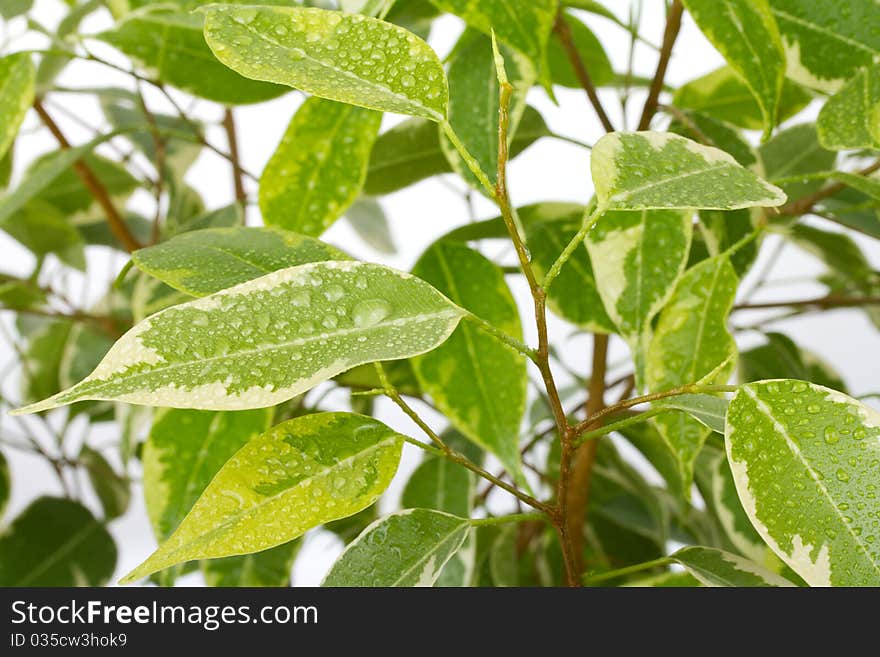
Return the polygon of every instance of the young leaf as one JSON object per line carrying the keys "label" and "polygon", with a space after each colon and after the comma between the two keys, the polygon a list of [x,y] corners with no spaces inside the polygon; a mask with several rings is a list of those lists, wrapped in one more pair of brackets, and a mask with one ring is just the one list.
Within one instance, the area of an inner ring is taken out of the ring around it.
{"label": "young leaf", "polygon": [[260,178],[259,203],[265,223],[315,237],[319,236],[340,217],[357,197],[365,179],[371,150],[381,123],[382,113],[315,97],[305,101],[292,119],[279,145],[266,166]]}
{"label": "young leaf", "polygon": [[[586,248],[578,248],[563,267],[548,294],[548,305],[554,313],[583,329],[605,333],[613,333],[616,327],[607,314],[598,291],[594,267]],[[573,206],[567,216],[556,220],[530,221],[525,225],[534,268],[540,276],[544,276],[550,269],[565,247],[577,233],[583,220],[583,207]],[[520,215],[524,223],[530,218],[529,212]]]}
{"label": "young leaf", "polygon": [[[474,157],[493,185],[496,179],[498,158],[499,85],[491,38],[476,31],[468,30],[463,34],[450,57],[448,75],[450,94],[448,121],[470,154]],[[514,92],[511,101],[509,138],[512,139],[525,107],[525,97],[536,76],[528,63],[514,53],[505,53],[505,64]],[[476,189],[485,191],[446,136],[441,135],[441,145],[454,170]]]}
{"label": "young leaf", "polygon": [[265,407],[285,401],[354,366],[370,362],[411,357],[433,349],[450,337],[464,312],[430,286],[412,276],[378,265],[332,260],[283,269],[204,298],[165,309],[143,321],[121,337],[91,375],[73,387],[39,403],[14,411],[19,414],[37,412],[84,399],[102,399],[149,405],[212,410],[234,410]]}
{"label": "young leaf", "polygon": [[192,410],[165,409],[156,416],[142,451],[144,493],[147,510],[155,534],[160,541],[167,539],[179,525],[216,474],[233,455],[253,438],[266,431],[271,420],[271,412],[264,410],[229,412],[215,412]]}
{"label": "young leaf", "polygon": [[36,71],[29,53],[19,53],[0,58],[0,158],[4,157],[11,146],[25,117],[27,112],[34,100]]}
{"label": "young leaf", "polygon": [[636,132],[632,133],[611,133],[598,141],[592,151],[591,168],[600,207],[607,209],[681,209],[696,208],[728,210],[749,207],[769,207],[782,205],[786,200],[784,193],[741,166],[729,154],[670,133]]}
{"label": "young leaf", "polygon": [[741,502],[755,528],[775,553],[811,586],[875,586],[880,584],[880,549],[876,540],[879,506],[875,497],[880,431],[880,413],[854,399],[815,384],[792,380],[776,380],[745,384],[731,400],[726,433],[727,454]]}
{"label": "young leaf", "polygon": [[206,40],[219,60],[244,76],[288,85],[320,97],[373,109],[417,116],[441,122],[445,119],[448,94],[446,77],[437,55],[425,42],[406,30],[395,25],[364,16],[311,8],[214,5],[204,7]]}
{"label": "young leaf", "polygon": [[517,50],[530,59],[535,70],[545,78],[547,69],[546,60],[546,48],[556,17],[558,5],[557,0],[483,0],[477,3],[470,0],[430,0],[433,4],[443,11],[458,15],[469,25],[487,34],[494,33],[500,41]]}
{"label": "young leaf", "polygon": [[116,518],[124,514],[128,508],[131,498],[129,483],[116,472],[101,453],[87,446],[83,446],[78,457],[80,464],[84,466],[88,475],[93,488],[101,503],[105,516],[108,520]]}
{"label": "young leaf", "polygon": [[589,234],[586,243],[599,286],[599,291],[606,310],[622,336],[632,344],[638,341],[650,326],[651,321],[667,302],[686,265],[693,232],[692,212],[668,210],[607,212],[601,216]]}
{"label": "young leaf", "polygon": [[200,566],[207,585],[213,587],[284,587],[289,585],[293,565],[301,546],[301,541],[296,540],[257,553],[202,561]]}
{"label": "young leaf", "polygon": [[173,8],[156,6],[130,13],[112,29],[98,34],[98,38],[114,46],[149,70],[160,80],[202,98],[229,105],[263,102],[279,96],[289,90],[282,86],[250,80],[218,62],[205,43],[202,16],[183,12]]}
{"label": "young leaf", "polygon": [[288,542],[320,524],[352,515],[372,504],[389,484],[398,466],[403,439],[385,425],[371,418],[347,413],[320,413],[289,420],[252,439],[221,468],[176,530],[150,557],[121,581],[126,584],[162,569],[185,561],[253,553]]}
{"label": "young leaf", "polygon": [[790,587],[794,585],[784,578],[744,558],[716,548],[697,546],[681,548],[670,557],[683,566],[698,580],[705,586],[714,587]]}
{"label": "young leaf", "polygon": [[[742,128],[758,130],[764,128],[762,110],[750,89],[730,66],[724,66],[683,85],[676,90],[673,99],[673,106],[693,110]],[[787,79],[783,83],[777,110],[777,122],[782,122],[795,115],[810,103],[812,96],[800,86]]]}
{"label": "young leaf", "polygon": [[[442,347],[412,360],[414,369],[422,389],[430,395],[436,405],[462,433],[477,444],[496,455],[508,471],[517,476],[522,476],[518,444],[520,423],[525,410],[527,379],[525,358],[497,339],[468,322],[461,325]],[[436,243],[424,253],[415,266],[414,273],[429,282],[455,302],[512,337],[522,339],[522,329],[516,304],[505,282],[503,272],[484,256],[463,244],[443,241]]]}
{"label": "young leaf", "polygon": [[[773,180],[826,171],[834,168],[837,154],[820,146],[815,124],[808,123],[794,126],[779,132],[770,140],[761,145],[759,153],[767,178]],[[790,198],[798,198],[816,191],[823,185],[822,180],[787,183],[780,186]]]}
{"label": "young leaf", "polygon": [[779,28],[786,53],[788,76],[801,84],[824,91],[835,91],[859,69],[874,62],[880,54],[880,34],[877,30],[876,0],[848,0],[843,7],[838,0],[768,0]]}
{"label": "young leaf", "polygon": [[471,527],[468,520],[437,511],[424,509],[410,509],[387,516],[370,525],[355,541],[350,544],[334,564],[322,583],[323,587],[402,587],[433,586],[447,563],[463,544]]}
{"label": "young leaf", "polygon": [[94,518],[87,508],[76,502],[62,498],[40,497],[29,505],[0,535],[0,587],[102,586],[110,579],[116,563],[117,551],[112,538],[102,524]]}
{"label": "young leaf", "polygon": [[[660,391],[695,382],[710,384],[725,382],[732,372],[737,351],[735,342],[727,327],[727,319],[734,302],[738,279],[727,257],[720,256],[705,261],[686,272],[679,282],[671,299],[660,315],[655,333],[649,347],[646,359],[646,378],[649,390]],[[703,424],[683,412],[659,415],[653,421],[678,458],[685,490],[689,489],[695,459],[709,432]]]}
{"label": "young leaf", "polygon": [[838,92],[827,101],[820,112],[817,123],[819,141],[825,148],[836,150],[867,148],[880,149],[880,64],[862,70]]}
{"label": "young leaf", "polygon": [[189,295],[200,297],[220,291],[282,269],[305,264],[330,260],[345,260],[347,256],[333,247],[318,240],[275,228],[237,227],[206,229],[184,233],[164,242],[135,252],[131,258],[138,268],[172,287]]}
{"label": "young leaf", "polygon": [[777,122],[778,111],[785,75],[785,54],[778,29],[766,0],[683,0],[685,6],[701,30],[740,76],[753,95],[761,110],[763,128],[765,137],[770,135]]}

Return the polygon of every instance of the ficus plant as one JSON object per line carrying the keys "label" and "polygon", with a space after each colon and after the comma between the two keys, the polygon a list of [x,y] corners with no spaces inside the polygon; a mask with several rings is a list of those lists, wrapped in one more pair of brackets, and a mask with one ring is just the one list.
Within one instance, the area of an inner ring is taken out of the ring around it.
{"label": "ficus plant", "polygon": [[[880,236],[880,7],[875,0],[681,0],[668,1],[661,43],[644,36],[640,5],[586,0],[375,0],[227,2],[188,0],[66,0],[69,12],[53,32],[30,17],[32,0],[4,0],[0,12],[9,24],[0,62],[1,229],[33,254],[32,274],[0,278],[0,297],[17,386],[4,388],[2,450],[29,450],[52,466],[64,496],[42,496],[6,522],[0,541],[0,585],[101,585],[114,573],[117,549],[108,530],[141,490],[159,547],[121,581],[167,584],[199,568],[210,586],[286,586],[304,534],[323,527],[346,544],[324,580],[325,586],[829,586],[880,585],[880,413],[847,391],[844,375],[772,327],[775,319],[848,307],[863,310],[876,326],[880,277],[852,235]],[[561,88],[582,88],[605,135],[588,146],[592,185],[578,203],[511,204],[507,164],[540,138],[557,138],[527,98]],[[473,219],[434,241],[406,272],[355,258],[320,237],[344,216],[380,257],[390,240],[381,197],[439,175],[495,204],[496,217]],[[762,304],[751,299],[770,269],[740,289],[770,235],[823,261],[824,296]],[[296,111],[259,177],[243,169],[237,152],[235,108],[287,95]],[[674,89],[665,81],[685,13],[726,60],[726,65]],[[60,286],[69,271],[90,271],[94,245],[130,255],[96,304],[77,305]],[[217,208],[185,182],[186,171],[205,150],[228,161],[238,202]],[[68,94],[91,96],[104,116],[92,139],[71,144],[59,122]],[[652,78],[614,69],[591,25],[602,23],[614,43],[652,48],[657,62]],[[451,13],[467,26],[444,59],[426,43],[433,21]],[[126,76],[127,86],[66,87],[59,81],[78,65]],[[217,107],[230,143],[218,146],[189,111],[192,99]],[[419,460],[397,499],[376,503],[396,477],[403,453]],[[34,131],[52,135],[58,147],[19,166]],[[737,317],[759,306],[784,312],[752,326]],[[16,479],[0,459],[0,509]],[[16,48],[24,32],[42,34],[45,48]],[[630,354],[626,363],[609,362],[610,341]],[[111,27],[92,33],[82,27],[100,13]],[[92,438],[99,425],[112,426],[110,442]],[[625,110],[605,109],[617,89]],[[172,112],[149,106],[158,93]]]}

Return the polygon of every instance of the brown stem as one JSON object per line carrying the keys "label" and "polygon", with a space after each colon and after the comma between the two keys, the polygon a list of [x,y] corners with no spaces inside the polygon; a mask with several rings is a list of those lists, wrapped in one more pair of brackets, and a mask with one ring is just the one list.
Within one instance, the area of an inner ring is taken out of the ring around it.
{"label": "brown stem", "polygon": [[[142,247],[131,232],[112,202],[106,189],[88,166],[83,160],[78,160],[73,166],[74,171],[103,210],[112,233],[124,248],[130,253]],[[36,99],[32,105],[43,122],[58,142],[62,149],[70,149],[71,145],[55,122],[47,112],[40,99]]]}
{"label": "brown stem", "polygon": [[735,306],[733,310],[771,309],[789,307],[811,307],[823,309],[854,307],[869,305],[880,305],[880,296],[871,296],[851,297],[834,294],[810,299],[751,303],[745,303]]}
{"label": "brown stem", "polygon": [[681,27],[683,12],[683,6],[681,0],[674,0],[667,16],[667,20],[657,68],[650,87],[649,92],[637,130],[648,130],[652,119],[657,110],[659,97],[662,90],[671,55]]}
{"label": "brown stem", "polygon": [[[583,529],[589,498],[591,474],[599,441],[593,440],[583,444],[574,451],[571,471],[566,488],[567,501],[565,519],[574,554],[578,574],[583,572],[583,552],[584,534]],[[604,396],[606,385],[607,356],[609,339],[606,334],[596,333],[594,337],[592,365],[588,400],[586,407],[587,418],[605,408]],[[600,421],[588,427],[591,430],[599,427]]]}
{"label": "brown stem", "polygon": [[608,116],[602,104],[588,70],[573,40],[570,28],[561,10],[557,15],[554,31],[578,79],[606,132],[613,132],[615,129]]}
{"label": "brown stem", "polygon": [[[809,213],[816,204],[840,192],[848,186],[842,182],[838,182],[823,188],[814,193],[796,200],[780,208],[779,214],[785,216],[798,216]],[[865,176],[880,170],[880,159],[869,166],[859,171],[856,175]]]}
{"label": "brown stem", "polygon": [[236,127],[233,110],[230,108],[226,108],[224,113],[223,124],[227,137],[229,151],[233,174],[233,180],[236,199],[243,207],[247,199],[247,193],[244,186],[242,168],[241,168]]}

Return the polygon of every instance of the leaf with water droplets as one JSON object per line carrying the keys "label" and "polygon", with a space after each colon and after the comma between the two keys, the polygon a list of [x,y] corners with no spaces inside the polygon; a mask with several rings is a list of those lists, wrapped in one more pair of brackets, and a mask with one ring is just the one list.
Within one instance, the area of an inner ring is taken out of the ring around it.
{"label": "leaf with water droplets", "polygon": [[186,561],[249,554],[286,543],[321,524],[355,514],[373,503],[389,484],[398,467],[403,437],[374,419],[349,413],[319,413],[296,418],[278,425],[249,441],[228,460],[215,476],[175,531],[148,559],[125,577],[122,582],[131,582],[157,571]]}
{"label": "leaf with water droplets", "polygon": [[102,586],[110,579],[116,563],[117,551],[112,538],[102,523],[98,521],[86,507],[68,499],[40,497],[23,510],[4,530],[0,538],[0,587]]}
{"label": "leaf with water droplets", "polygon": [[[733,304],[739,279],[726,256],[718,256],[704,261],[686,272],[679,282],[671,299],[659,316],[655,332],[648,348],[645,364],[645,375],[649,391],[658,392],[693,383],[713,384],[726,382],[733,369],[737,352],[735,342],[727,327],[727,319]],[[689,490],[693,472],[694,461],[710,431],[705,425],[683,412],[665,413],[654,418],[654,423],[678,459],[684,491]]]}
{"label": "leaf with water droplets", "polygon": [[336,221],[357,198],[365,179],[371,151],[381,123],[382,113],[316,97],[305,101],[293,117],[280,143],[265,168],[260,178],[259,203],[265,223],[315,237],[319,236]]}
{"label": "leaf with water droplets", "polygon": [[304,264],[329,260],[343,260],[348,257],[337,249],[318,240],[275,228],[247,227],[205,229],[184,233],[160,244],[136,251],[132,256],[133,263],[140,269],[175,289],[197,297],[205,296],[257,278],[278,270]]}
{"label": "leaf with water droplets", "polygon": [[335,563],[322,583],[323,587],[429,587],[435,584],[444,567],[461,547],[467,537],[470,526],[469,520],[429,509],[410,509],[387,516],[370,525],[355,541],[350,544]]}
{"label": "leaf with water droplets", "polygon": [[279,96],[288,91],[286,87],[248,79],[217,62],[205,42],[202,16],[166,7],[148,7],[129,14],[113,28],[98,34],[98,38],[114,46],[152,72],[153,76],[164,82],[202,98],[230,105],[261,102]]}
{"label": "leaf with water droplets", "polygon": [[880,413],[857,400],[815,384],[794,380],[769,380],[743,385],[731,401],[727,422],[726,437],[727,454],[740,500],[755,529],[779,557],[811,586],[880,586],[880,504],[876,498],[880,471]]}
{"label": "leaf with water droplets", "polygon": [[353,367],[370,362],[408,358],[434,349],[450,336],[465,312],[424,281],[384,266],[346,261],[328,261],[283,269],[195,301],[167,308],[138,323],[117,341],[92,374],[74,386],[46,400],[15,411],[19,413],[37,412],[84,399],[101,399],[148,405],[213,410],[235,410],[266,407],[281,403]]}
{"label": "leaf with water droplets", "polygon": [[820,112],[817,123],[819,141],[826,148],[836,150],[868,148],[880,149],[880,64],[862,70],[838,92],[827,101]]}
{"label": "leaf with water droplets", "polygon": [[[413,360],[414,370],[422,388],[457,429],[478,445],[493,453],[515,477],[522,477],[518,444],[520,424],[525,410],[527,377],[525,357],[469,322],[461,325],[447,342],[437,349]],[[514,338],[522,340],[522,329],[518,310],[500,268],[476,251],[463,244],[441,241],[428,248],[412,270],[463,307]]]}
{"label": "leaf with water droplets", "polygon": [[558,5],[558,0],[482,0],[478,3],[471,0],[430,0],[433,4],[443,11],[458,15],[469,25],[487,34],[495,33],[499,41],[517,50],[530,59],[534,68],[543,79],[547,79],[546,49],[556,17]]}
{"label": "leaf with water droplets", "polygon": [[783,192],[740,165],[732,156],[718,149],[702,145],[674,134],[650,132],[612,133],[600,139],[593,148],[591,162],[592,174],[600,207],[607,209],[687,209],[691,208],[728,210],[749,207],[770,207],[782,205],[787,199]]}
{"label": "leaf with water droplets", "polygon": [[[405,508],[416,508],[431,509],[466,518],[471,516],[475,494],[475,476],[467,469],[442,457],[428,456],[412,474],[402,494],[401,506]],[[474,539],[470,536],[463,546],[445,565],[435,584],[436,586],[457,587],[465,586],[472,578],[474,566]]]}
{"label": "leaf with water droplets", "polygon": [[599,293],[610,318],[614,321],[620,334],[634,347],[650,327],[651,321],[669,299],[687,263],[693,231],[693,217],[691,212],[670,210],[617,211],[604,213],[589,234],[586,243],[596,276]]}
{"label": "leaf with water droplets", "polygon": [[781,34],[787,61],[787,76],[804,85],[824,91],[835,91],[861,68],[871,64],[880,56],[880,31],[878,25],[876,0],[808,0],[768,0]]}
{"label": "leaf with water droplets", "polygon": [[27,112],[34,100],[36,71],[29,53],[19,53],[0,58],[0,159],[4,156],[11,146]]}
{"label": "leaf with water droplets", "polygon": [[669,557],[686,568],[691,574],[705,586],[714,587],[790,587],[795,585],[782,577],[747,559],[717,548],[698,546],[689,546],[677,551]]}
{"label": "leaf with water droplets", "polygon": [[285,7],[236,6],[216,4],[204,7],[206,40],[219,60],[245,77],[279,83],[300,89],[316,96],[373,109],[417,116],[441,122],[445,119],[448,96],[446,76],[436,53],[421,39],[401,27],[366,16],[312,8]]}
{"label": "leaf with water droplets", "polygon": [[764,134],[768,137],[777,122],[778,110],[785,74],[785,55],[778,28],[766,0],[683,0],[684,5],[701,30],[740,76],[760,107]]}

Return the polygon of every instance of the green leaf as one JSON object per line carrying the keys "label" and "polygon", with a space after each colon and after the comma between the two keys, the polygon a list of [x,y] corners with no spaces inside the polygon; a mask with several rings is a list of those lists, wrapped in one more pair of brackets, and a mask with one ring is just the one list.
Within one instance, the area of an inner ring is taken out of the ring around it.
{"label": "green leaf", "polygon": [[0,15],[5,19],[10,19],[28,12],[31,10],[33,4],[33,0],[6,0],[0,10]]}
{"label": "green leaf", "polygon": [[[646,380],[650,391],[662,391],[692,383],[716,384],[726,382],[733,370],[737,351],[735,342],[727,327],[727,319],[734,302],[738,279],[727,257],[719,256],[705,261],[686,272],[679,282],[671,299],[660,315],[655,333],[650,343],[646,359]],[[674,413],[659,415],[653,420],[661,434],[678,457],[685,491],[689,490],[695,459],[710,431],[705,426],[685,413]]]}
{"label": "green leaf", "polygon": [[727,454],[742,505],[764,541],[811,586],[875,586],[880,584],[880,549],[877,542],[876,516],[880,510],[875,496],[880,448],[880,413],[856,400],[821,386],[794,380],[774,380],[743,385],[731,401],[726,434]]}
{"label": "green leaf", "polygon": [[764,135],[768,137],[777,123],[778,111],[785,75],[785,54],[777,25],[771,13],[767,0],[689,0],[683,0],[685,6],[701,30],[741,78],[756,100],[761,112]]}
{"label": "green leaf", "polygon": [[4,156],[11,146],[28,111],[34,100],[36,71],[29,53],[19,53],[0,58],[0,159]]}
{"label": "green leaf", "polygon": [[622,587],[650,587],[673,588],[692,588],[701,586],[701,582],[692,576],[689,572],[684,571],[682,572],[667,572],[642,578],[630,580],[620,585]]}
{"label": "green leaf", "polygon": [[102,524],[95,519],[87,508],[76,502],[62,498],[40,497],[29,505],[0,535],[0,587],[17,587],[102,586],[110,579],[116,563],[117,551],[112,538]]}
{"label": "green leaf", "polygon": [[201,569],[208,587],[284,587],[289,585],[292,567],[301,546],[301,541],[293,541],[257,553],[245,555],[208,560],[201,562]]}
{"label": "green leaf", "polygon": [[[759,155],[764,167],[765,175],[771,180],[795,177],[829,170],[834,168],[837,154],[820,146],[815,124],[808,123],[795,126],[779,132],[770,140],[760,146]],[[799,198],[818,190],[823,185],[822,180],[780,184],[780,188],[791,198]]]}
{"label": "green leaf", "polygon": [[20,413],[36,412],[85,399],[101,399],[149,405],[222,410],[236,410],[271,406],[289,399],[354,366],[370,362],[411,357],[438,347],[452,334],[464,312],[423,281],[379,265],[332,260],[283,269],[201,299],[165,309],[143,321],[121,337],[92,374],[77,385],[46,400],[15,412]]}
{"label": "green leaf", "polygon": [[[475,476],[469,470],[442,457],[430,456],[412,473],[402,494],[401,506],[405,508],[416,508],[431,509],[467,518],[471,515],[475,493]],[[435,584],[444,587],[461,587],[467,585],[473,575],[475,542],[473,537],[469,537],[463,546],[445,565]]]}
{"label": "green leaf", "polygon": [[838,92],[827,101],[820,112],[817,124],[820,142],[825,148],[836,150],[867,148],[880,148],[880,66],[876,65],[861,71]]}
{"label": "green leaf", "polygon": [[[606,53],[600,41],[588,27],[571,12],[565,12],[564,16],[571,32],[572,41],[586,67],[595,86],[600,87],[612,83],[616,76]],[[581,89],[581,84],[564,49],[558,39],[551,38],[548,42],[547,49],[547,60],[551,79],[554,84],[568,88]]]}
{"label": "green leaf", "polygon": [[215,4],[204,7],[206,40],[219,60],[244,76],[288,85],[320,97],[373,109],[417,116],[441,122],[445,119],[448,94],[445,74],[436,53],[423,41],[408,31],[395,25],[364,16],[309,8],[232,6]]}
{"label": "green leaf", "polygon": [[388,12],[395,3],[395,0],[340,0],[340,9],[347,12],[358,13],[373,17],[380,17]]}
{"label": "green leaf", "polygon": [[438,129],[435,123],[424,119],[413,118],[402,122],[379,136],[373,148],[364,185],[364,192],[371,195],[383,195],[402,189],[422,180],[439,174],[452,172],[452,168],[441,147]]}
{"label": "green leaf", "polygon": [[377,251],[384,254],[395,254],[397,251],[387,218],[380,204],[371,197],[360,197],[350,207],[346,213],[345,218],[360,238],[372,248]]}
{"label": "green leaf", "polygon": [[144,491],[147,510],[154,532],[160,541],[167,539],[179,525],[223,465],[253,438],[268,430],[272,413],[263,409],[251,411],[217,412],[190,410],[164,409],[156,416],[142,451]]}
{"label": "green leaf", "polygon": [[781,34],[786,53],[789,77],[804,85],[825,91],[835,91],[859,69],[874,62],[880,54],[880,33],[876,30],[876,0],[848,0],[844,9],[838,0],[768,0]]}
{"label": "green leaf", "polygon": [[790,587],[794,585],[784,578],[744,558],[716,548],[697,546],[691,546],[679,550],[669,557],[682,565],[698,580],[705,586],[714,587]]}
{"label": "green leaf", "polygon": [[433,4],[443,11],[458,15],[469,25],[487,34],[494,33],[501,42],[517,50],[528,58],[536,71],[544,76],[547,70],[546,57],[547,44],[555,21],[558,4],[557,0],[483,0],[479,3],[468,0],[430,0]]}
{"label": "green leaf", "polygon": [[[49,203],[36,199],[27,203],[11,217],[0,223],[0,228],[36,255],[43,256],[52,253],[56,254],[62,262],[81,271],[85,271],[86,265],[84,250],[85,245],[82,236],[60,210]],[[17,192],[13,192],[7,199],[14,197]]]}
{"label": "green leaf", "polygon": [[676,409],[685,412],[708,428],[715,432],[723,434],[727,409],[729,403],[727,399],[707,394],[687,394],[678,395],[654,402],[654,407]]}
{"label": "green leaf", "polygon": [[315,237],[319,236],[340,217],[358,196],[366,176],[370,153],[381,123],[382,113],[315,97],[307,100],[294,115],[280,143],[265,168],[260,179],[259,203],[265,223]]}
{"label": "green leaf", "polygon": [[[439,348],[413,360],[413,366],[421,387],[456,428],[474,442],[497,456],[507,470],[516,477],[522,477],[518,444],[520,424],[525,411],[527,379],[525,358],[497,339],[468,322],[459,326],[450,338]],[[500,268],[476,251],[462,244],[442,241],[436,243],[422,255],[413,270],[415,274],[432,284],[456,303],[510,336],[521,340],[522,330],[518,310]]]}
{"label": "green leaf", "polygon": [[810,352],[799,347],[788,337],[779,333],[766,333],[766,343],[740,353],[738,371],[740,380],[744,383],[768,379],[782,378],[808,380],[817,384],[843,392],[847,392],[845,383],[833,367],[826,363]]}
{"label": "green leaf", "polygon": [[[742,128],[758,130],[764,128],[764,116],[754,94],[732,67],[724,66],[687,83],[676,90],[672,100],[674,106],[699,112]],[[777,122],[781,123],[797,114],[811,102],[812,96],[799,85],[787,79],[783,83],[777,109]]]}
{"label": "green leaf", "polygon": [[[701,210],[699,214],[701,229],[696,233],[691,252],[691,263],[695,264],[705,258],[722,253],[737,245],[737,250],[730,254],[730,260],[737,274],[741,277],[747,273],[757,258],[761,242],[759,237],[747,243],[742,243],[741,240],[754,233],[761,218],[760,212],[753,209],[742,209],[731,211]],[[695,258],[701,245],[705,253],[703,258]],[[702,239],[702,245],[697,239]]]}
{"label": "green leaf", "polygon": [[[459,40],[449,59],[448,75],[450,94],[448,121],[469,153],[474,157],[493,185],[497,177],[500,92],[496,65],[491,39],[477,31],[467,30]],[[526,61],[515,53],[503,52],[508,76],[513,87],[510,109],[510,122],[509,137],[511,141],[525,107],[525,96],[534,82],[535,74]],[[470,170],[447,137],[441,135],[441,146],[454,171],[473,187],[481,191],[485,191],[476,177]]]}
{"label": "green leaf", "polygon": [[498,535],[492,544],[489,556],[489,567],[494,587],[518,587],[519,581],[517,543],[519,528],[515,523],[501,527]]}
{"label": "green leaf", "polygon": [[346,549],[334,564],[322,583],[323,587],[398,587],[433,586],[447,563],[463,544],[471,527],[468,520],[437,511],[424,509],[410,509],[382,518],[371,525]]}
{"label": "green leaf", "polygon": [[668,301],[686,265],[693,232],[692,212],[667,210],[604,212],[589,234],[586,243],[597,279],[599,292],[606,310],[623,337],[634,345],[650,329],[651,321]]}
{"label": "green leaf", "polygon": [[[541,202],[517,208],[517,213],[522,224],[528,232],[530,227],[539,225],[545,222],[563,222],[569,224],[574,223],[579,228],[586,208],[582,204],[559,202]],[[454,240],[463,242],[490,239],[509,239],[509,235],[503,218],[499,215],[493,218],[463,225],[444,235],[443,240]],[[553,259],[560,254],[558,250]],[[573,230],[571,237],[577,232]]]}
{"label": "green leaf", "polygon": [[[611,334],[616,328],[604,309],[597,287],[593,264],[586,248],[578,248],[564,265],[548,294],[548,305],[554,313],[583,329]],[[542,221],[529,221],[526,229],[533,266],[539,276],[543,277],[550,269],[565,247],[577,233],[582,223],[583,209],[579,206],[573,206],[570,214],[565,219]],[[530,219],[529,213],[524,214]]]}
{"label": "green leaf", "polygon": [[84,466],[94,490],[101,503],[106,519],[110,520],[119,517],[125,513],[130,503],[131,494],[128,482],[119,475],[108,462],[101,453],[87,446],[83,446],[78,457],[80,464]]}
{"label": "green leaf", "polygon": [[114,46],[149,70],[160,80],[196,96],[217,102],[232,105],[261,102],[280,96],[287,91],[285,87],[247,79],[218,62],[204,41],[202,16],[182,12],[172,8],[157,6],[130,13],[112,29],[98,34],[98,38]]}
{"label": "green leaf", "polygon": [[608,134],[598,141],[592,151],[591,165],[599,206],[605,209],[677,209],[699,208],[728,210],[749,207],[769,207],[782,205],[786,200],[784,193],[741,166],[729,154],[670,133],[636,132]]}
{"label": "green leaf", "polygon": [[683,110],[684,115],[688,118],[688,123],[673,121],[667,129],[671,132],[676,133],[695,141],[700,141],[729,153],[744,167],[751,168],[758,163],[757,151],[734,126],[724,121],[696,111]]}
{"label": "green leaf", "polygon": [[178,290],[197,297],[206,296],[284,268],[329,260],[342,260],[348,257],[333,247],[318,240],[275,228],[237,227],[233,228],[213,228],[184,233],[157,245],[136,251],[131,258],[138,268]]}
{"label": "green leaf", "polygon": [[0,451],[0,519],[1,521],[10,497],[11,489],[11,477],[7,459]]}
{"label": "green leaf", "polygon": [[123,583],[131,582],[164,568],[186,561],[252,553],[286,543],[318,525],[354,514],[372,504],[389,484],[398,466],[403,438],[375,419],[346,413],[320,413],[289,420],[250,440],[219,471],[173,534],[142,564],[124,578]]}
{"label": "green leaf", "polygon": [[[99,209],[94,197],[73,169],[68,168],[52,180],[51,184],[40,191],[35,198],[49,203],[67,216],[75,215],[78,223],[83,214],[93,210],[104,222],[103,211]],[[82,158],[82,162],[87,165],[111,197],[122,204],[139,185],[139,181],[135,178],[120,164],[93,153],[87,153]],[[31,172],[39,169],[42,159],[53,158],[53,153],[38,159],[29,169],[25,176],[31,176]]]}

